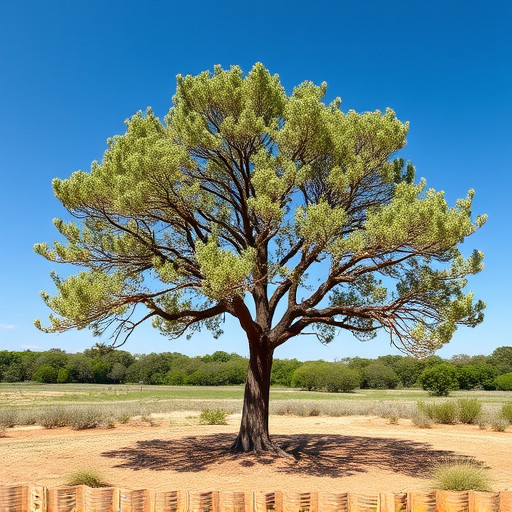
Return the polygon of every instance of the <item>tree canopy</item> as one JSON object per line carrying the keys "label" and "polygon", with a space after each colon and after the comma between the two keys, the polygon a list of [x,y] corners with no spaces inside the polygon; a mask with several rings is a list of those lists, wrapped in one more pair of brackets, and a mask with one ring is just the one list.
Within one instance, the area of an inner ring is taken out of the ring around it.
{"label": "tree canopy", "polygon": [[102,162],[93,162],[90,172],[76,171],[70,178],[53,180],[55,194],[77,222],[54,221],[65,242],[35,245],[35,251],[52,261],[80,266],[84,270],[63,280],[52,273],[57,292],[53,297],[43,292],[43,298],[52,311],[49,327],[36,326],[50,333],[89,326],[98,334],[110,329],[119,345],[140,323],[149,320],[166,336],[177,337],[205,326],[219,336],[225,313],[237,318],[252,348],[268,355],[271,363],[273,349],[295,336],[314,332],[324,343],[332,340],[338,330],[346,330],[363,339],[374,336],[379,328],[388,332],[394,345],[416,354],[427,354],[449,341],[458,325],[476,326],[483,319],[484,304],[465,291],[466,277],[483,269],[483,254],[477,251],[465,259],[456,246],[485,222],[485,216],[471,217],[472,190],[450,208],[443,193],[427,188],[425,180],[415,181],[415,167],[394,155],[405,146],[408,124],[399,121],[392,110],[368,112],[341,111],[339,98],[325,105],[326,84],[301,83],[288,96],[279,79],[259,63],[245,76],[238,66],[177,78],[177,92],[164,123],[150,109],[127,120],[126,134],[110,138]]}

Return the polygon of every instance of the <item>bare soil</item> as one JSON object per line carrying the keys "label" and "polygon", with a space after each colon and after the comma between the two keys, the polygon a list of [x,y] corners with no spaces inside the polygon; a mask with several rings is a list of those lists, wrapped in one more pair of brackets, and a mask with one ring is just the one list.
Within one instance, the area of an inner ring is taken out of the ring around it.
{"label": "bare soil", "polygon": [[196,413],[176,413],[158,417],[156,426],[140,421],[110,429],[75,431],[66,428],[47,430],[36,427],[20,427],[7,430],[6,437],[0,439],[0,484],[33,483],[53,487],[64,485],[69,474],[83,469],[95,469],[113,486],[131,489],[149,488],[159,491],[170,490],[271,491],[282,490],[294,492],[319,491],[370,494],[381,492],[428,491],[430,486],[430,469],[433,463],[442,459],[468,457],[487,467],[496,491],[512,488],[512,431],[495,432],[470,425],[435,425],[429,429],[420,429],[404,418],[396,426],[381,418],[356,416],[342,418],[274,416],[270,419],[271,437],[292,455],[287,458],[267,454],[234,456],[228,452],[238,430],[241,415],[231,415],[226,426],[199,425]]}

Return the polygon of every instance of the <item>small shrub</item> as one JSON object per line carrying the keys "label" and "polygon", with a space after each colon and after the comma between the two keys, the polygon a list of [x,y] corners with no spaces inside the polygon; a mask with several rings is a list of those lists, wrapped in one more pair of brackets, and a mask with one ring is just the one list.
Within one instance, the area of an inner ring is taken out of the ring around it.
{"label": "small shrub", "polygon": [[314,407],[309,410],[309,416],[320,416],[321,412],[319,408],[315,407]]}
{"label": "small shrub", "polygon": [[0,409],[0,428],[11,428],[18,424],[18,412],[10,407],[5,409]]}
{"label": "small shrub", "polygon": [[482,408],[482,404],[476,399],[458,399],[457,402],[457,413],[458,419],[461,423],[470,424],[474,424],[479,416],[481,412]]}
{"label": "small shrub", "polygon": [[158,424],[158,423],[152,414],[148,413],[147,413],[143,415],[142,415],[141,419],[152,427],[157,426]]}
{"label": "small shrub", "polygon": [[225,410],[219,409],[214,410],[206,409],[200,412],[200,424],[217,425],[227,425],[227,415]]}
{"label": "small shrub", "polygon": [[417,412],[413,414],[411,419],[414,425],[418,426],[420,428],[431,428],[433,421],[427,414],[421,411],[417,411]]}
{"label": "small shrub", "polygon": [[96,428],[101,425],[105,418],[103,412],[93,407],[77,407],[70,410],[69,425],[73,430],[80,430]]}
{"label": "small shrub", "polygon": [[480,415],[478,419],[478,425],[480,430],[485,430],[489,425],[489,420],[488,415]]}
{"label": "small shrub", "polygon": [[117,419],[118,422],[122,424],[127,424],[130,420],[130,416],[127,414],[121,414]]}
{"label": "small shrub", "polygon": [[508,403],[507,403],[502,406],[502,416],[506,419],[511,423],[512,423],[512,402]]}
{"label": "small shrub", "polygon": [[69,475],[65,484],[70,486],[83,485],[96,488],[103,487],[109,487],[109,484],[103,481],[103,480],[99,473],[95,470],[81,470],[83,471],[78,471]]}
{"label": "small shrub", "polygon": [[43,427],[48,429],[61,427],[68,426],[70,421],[69,412],[65,408],[60,406],[57,406],[46,409],[42,411],[40,417],[39,422]]}
{"label": "small shrub", "polygon": [[495,417],[491,422],[491,427],[493,431],[498,432],[504,432],[508,426],[509,425],[509,421],[505,418],[501,417]]}
{"label": "small shrub", "polygon": [[418,402],[418,410],[431,418],[434,422],[442,424],[452,424],[457,422],[457,407],[455,402],[451,401],[437,403],[433,402],[428,403],[422,402]]}
{"label": "small shrub", "polygon": [[392,425],[398,425],[399,423],[399,417],[395,416],[390,416],[386,419],[388,419],[388,423]]}
{"label": "small shrub", "polygon": [[464,460],[441,462],[435,465],[433,469],[433,485],[434,489],[453,491],[464,491],[468,490],[481,491],[491,491],[490,481],[488,476],[483,468],[470,460]]}

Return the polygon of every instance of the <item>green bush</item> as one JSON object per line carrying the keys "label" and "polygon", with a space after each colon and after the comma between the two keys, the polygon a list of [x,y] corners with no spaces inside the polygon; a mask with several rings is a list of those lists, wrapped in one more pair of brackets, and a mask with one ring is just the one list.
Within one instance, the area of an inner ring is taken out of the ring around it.
{"label": "green bush", "polygon": [[496,386],[498,390],[507,391],[512,391],[512,371],[511,373],[507,373],[499,376],[495,379]]}
{"label": "green bush", "polygon": [[305,363],[294,371],[292,375],[292,387],[305,389],[309,391],[322,388],[321,381],[324,375],[328,370],[330,364],[323,361],[311,361]]}
{"label": "green bush", "polygon": [[107,484],[96,470],[90,470],[86,470],[78,471],[69,475],[65,484],[71,486],[84,485],[96,488],[105,487],[109,487],[109,484]]}
{"label": "green bush", "polygon": [[461,423],[470,424],[474,424],[481,412],[482,408],[482,404],[476,399],[457,399],[457,413],[458,419]]}
{"label": "green bush", "polygon": [[451,401],[437,403],[433,402],[428,403],[422,402],[418,402],[418,411],[425,414],[435,422],[442,424],[453,424],[457,422],[457,407],[455,402]]}
{"label": "green bush", "polygon": [[393,369],[382,362],[377,361],[371,363],[364,368],[363,373],[366,386],[373,389],[395,389],[398,385],[400,381],[399,378]]}
{"label": "green bush", "polygon": [[227,425],[227,414],[225,410],[219,409],[213,410],[207,409],[200,412],[200,423],[204,424],[213,425]]}
{"label": "green bush", "polygon": [[33,374],[32,378],[35,382],[46,383],[56,383],[58,376],[58,370],[48,364],[44,364],[37,369]]}
{"label": "green bush", "polygon": [[57,383],[66,383],[71,381],[71,378],[69,370],[65,368],[60,368],[58,371],[57,379]]}
{"label": "green bush", "polygon": [[510,403],[503,404],[501,414],[502,412],[502,416],[506,419],[511,423],[512,423],[512,402],[508,402]]}
{"label": "green bush", "polygon": [[457,374],[457,368],[450,364],[440,364],[426,369],[420,374],[419,381],[423,389],[427,391],[434,396],[448,396],[450,390],[457,389],[458,385]]}
{"label": "green bush", "polygon": [[491,390],[495,389],[495,379],[497,375],[496,369],[486,364],[473,364],[471,365],[467,365],[457,368],[457,375],[458,385],[460,389],[468,390],[480,387],[482,387],[487,390]]}
{"label": "green bush", "polygon": [[490,481],[485,469],[469,460],[459,460],[461,461],[442,462],[435,465],[433,469],[433,489],[452,491],[465,491],[469,490],[480,491],[491,491]]}
{"label": "green bush", "polygon": [[359,387],[361,380],[359,371],[353,369],[342,363],[330,363],[323,361],[316,361],[312,362],[308,362],[295,370],[292,375],[292,386],[309,390],[324,390],[330,392],[348,392]]}
{"label": "green bush", "polygon": [[360,374],[357,370],[350,369],[344,363],[330,363],[323,374],[318,376],[317,384],[320,389],[324,389],[329,392],[349,392],[359,387],[361,379]]}

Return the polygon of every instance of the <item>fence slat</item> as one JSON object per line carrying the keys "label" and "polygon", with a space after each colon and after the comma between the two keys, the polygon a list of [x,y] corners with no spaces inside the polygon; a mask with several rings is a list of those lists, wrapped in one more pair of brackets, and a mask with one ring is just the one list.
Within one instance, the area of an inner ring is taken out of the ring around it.
{"label": "fence slat", "polygon": [[503,491],[499,493],[468,491],[457,492],[437,491],[428,494],[416,493],[383,493],[368,496],[352,493],[286,492],[279,491],[267,493],[262,492],[174,491],[155,493],[147,489],[133,490],[114,488],[91,488],[84,486],[67,486],[51,489],[41,486],[23,484],[0,486],[0,512],[435,512],[512,512],[512,491]]}
{"label": "fence slat", "polygon": [[153,512],[154,508],[154,500],[151,492],[148,489],[132,490],[120,489],[119,496],[120,512]]}

